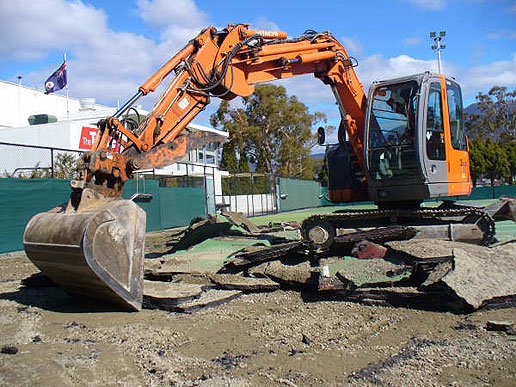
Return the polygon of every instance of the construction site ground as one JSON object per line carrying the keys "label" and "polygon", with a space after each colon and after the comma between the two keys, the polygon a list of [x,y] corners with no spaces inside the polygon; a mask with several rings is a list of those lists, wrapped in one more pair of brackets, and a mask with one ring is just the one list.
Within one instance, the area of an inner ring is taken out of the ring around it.
{"label": "construction site ground", "polygon": [[[395,307],[354,302],[332,295],[297,289],[245,294],[226,303],[188,313],[179,313],[156,309],[147,309],[132,313],[116,311],[101,303],[72,296],[43,280],[21,283],[38,272],[22,251],[0,255],[0,385],[220,385],[243,386],[266,385],[370,385],[381,384],[397,386],[483,385],[516,386],[516,337],[512,323],[516,323],[516,307],[477,310],[469,314],[438,310],[430,305],[398,302]],[[336,207],[324,207],[255,218],[253,222],[259,225],[282,221],[300,221],[310,214],[333,211]],[[147,234],[148,265],[156,261],[153,255],[167,244],[173,231],[166,230]],[[510,221],[497,222],[497,239],[507,241],[516,238],[516,224]],[[409,299],[415,289],[405,288],[400,294]],[[385,288],[380,290],[387,295],[397,289]],[[514,277],[515,272],[507,272],[508,279]]]}

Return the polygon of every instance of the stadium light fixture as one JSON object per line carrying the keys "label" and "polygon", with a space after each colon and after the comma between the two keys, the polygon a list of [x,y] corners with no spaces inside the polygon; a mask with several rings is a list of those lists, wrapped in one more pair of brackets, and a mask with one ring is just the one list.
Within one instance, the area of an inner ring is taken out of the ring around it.
{"label": "stadium light fixture", "polygon": [[438,36],[435,31],[429,33],[429,35],[432,40],[433,38],[434,43],[431,47],[433,51],[436,51],[438,56],[438,73],[442,73],[441,55],[441,51],[446,48],[446,45],[442,44],[441,43],[443,39],[446,35],[446,31],[440,31]]}

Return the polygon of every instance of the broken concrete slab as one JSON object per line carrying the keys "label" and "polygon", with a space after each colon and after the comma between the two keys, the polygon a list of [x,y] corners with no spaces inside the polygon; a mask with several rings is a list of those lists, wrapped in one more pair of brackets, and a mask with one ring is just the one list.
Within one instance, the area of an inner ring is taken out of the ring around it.
{"label": "broken concrete slab", "polygon": [[236,226],[244,228],[247,231],[251,233],[258,233],[262,232],[261,229],[241,213],[238,212],[222,211],[221,214],[223,216],[231,223]]}
{"label": "broken concrete slab", "polygon": [[153,281],[169,282],[191,284],[202,285],[206,288],[211,288],[213,284],[212,283],[209,278],[209,274],[205,273],[192,274],[190,273],[173,274],[163,275],[154,275],[146,273],[144,277],[146,280]]}
{"label": "broken concrete slab", "polygon": [[493,219],[497,220],[501,220],[505,219],[512,220],[516,223],[516,197],[502,196],[496,202],[484,207],[484,209]]}
{"label": "broken concrete slab", "polygon": [[386,284],[392,284],[400,281],[404,279],[409,278],[412,272],[412,267],[405,265],[400,262],[395,262],[382,259],[370,260],[365,260],[351,257],[347,257],[336,262],[328,263],[329,270],[331,275],[335,274],[337,278],[346,284],[353,284],[355,288],[364,287],[369,287],[382,286]]}
{"label": "broken concrete slab", "polygon": [[424,271],[429,274],[427,274],[426,279],[422,282],[421,287],[428,287],[434,285],[440,281],[446,275],[453,270],[454,264],[453,259],[449,260],[443,261],[436,264],[430,269],[425,267]]}
{"label": "broken concrete slab", "polygon": [[423,287],[433,285],[445,284],[449,292],[455,296],[471,309],[477,309],[491,300],[508,296],[516,295],[516,280],[514,275],[508,275],[508,273],[516,273],[516,243],[509,243],[492,247],[475,246],[465,243],[437,240],[411,240],[409,241],[394,241],[387,244],[394,254],[398,254],[402,259],[413,262],[415,266],[413,279],[420,276]]}
{"label": "broken concrete slab", "polygon": [[292,221],[284,223],[270,223],[266,226],[262,225],[258,225],[254,224],[251,220],[241,213],[239,212],[222,211],[221,215],[225,217],[229,222],[238,227],[240,227],[252,234],[269,233],[273,233],[278,231],[289,230],[297,230],[300,228],[300,224],[296,221]]}
{"label": "broken concrete slab", "polygon": [[221,290],[211,289],[202,293],[200,297],[191,301],[186,303],[168,307],[165,309],[172,311],[186,313],[190,313],[203,308],[212,307],[220,305],[228,302],[232,300],[241,296],[244,292],[237,290]]}
{"label": "broken concrete slab", "polygon": [[195,299],[200,297],[203,292],[206,288],[206,286],[192,284],[152,281],[144,280],[144,306],[151,309],[160,308],[160,309],[177,305],[184,303],[190,302]]}
{"label": "broken concrete slab", "polygon": [[231,227],[231,224],[227,222],[218,222],[217,217],[210,216],[209,218],[198,221],[192,224],[189,228],[185,230],[183,235],[180,240],[175,243],[173,247],[173,251],[184,250],[192,246],[199,244],[208,239],[223,235],[227,235]]}
{"label": "broken concrete slab", "polygon": [[229,301],[241,295],[243,291],[233,290],[219,290],[211,289],[207,286],[195,284],[163,282],[159,281],[144,281],[144,307],[150,309],[157,309],[180,312],[189,313],[199,309],[212,306],[216,306]]}
{"label": "broken concrete slab", "polygon": [[227,266],[228,269],[235,267],[245,267],[251,265],[255,265],[259,263],[280,258],[289,254],[290,254],[308,249],[308,244],[303,241],[294,241],[271,246],[250,246],[238,252],[228,261]]}
{"label": "broken concrete slab", "polygon": [[229,290],[240,290],[246,292],[264,292],[278,290],[280,287],[278,283],[268,278],[256,278],[230,274],[216,274],[210,276],[210,280],[217,286],[217,288]]}
{"label": "broken concrete slab", "polygon": [[314,268],[310,264],[309,262],[303,262],[296,265],[288,265],[284,264],[279,261],[272,261],[248,268],[248,274],[259,277],[268,277],[274,281],[293,287],[301,287],[305,288],[308,286],[315,285],[312,282]]}
{"label": "broken concrete slab", "polygon": [[[414,240],[400,241],[392,241],[385,243],[394,253],[398,253],[402,256],[406,255],[414,259],[424,259],[448,257],[453,256],[453,249],[458,247],[471,246],[465,243],[445,241],[441,240],[432,240],[412,239]],[[479,246],[474,246],[472,247],[476,248]]]}
{"label": "broken concrete slab", "polygon": [[336,290],[343,291],[352,290],[356,288],[352,282],[348,281],[343,281],[339,279],[332,277],[324,276],[319,273],[313,273],[314,277],[315,277],[314,281],[317,285],[317,290],[320,291],[338,291]]}
{"label": "broken concrete slab", "polygon": [[503,252],[513,252],[513,247],[503,248],[509,245],[505,245],[494,249],[490,249],[486,248],[479,251],[467,251],[461,248],[454,249],[454,269],[441,279],[442,282],[462,300],[476,310],[485,302],[493,298],[514,295],[516,295],[516,276],[511,274],[516,273],[516,254],[506,255]]}
{"label": "broken concrete slab", "polygon": [[514,323],[511,321],[506,320],[504,321],[495,321],[491,320],[493,321],[488,321],[486,324],[486,330],[491,331],[497,331],[508,332],[514,330]]}
{"label": "broken concrete slab", "polygon": [[[212,238],[204,241],[194,246],[187,251],[182,251],[167,255],[161,256],[159,264],[149,264],[145,274],[150,278],[164,278],[179,274],[191,273],[198,274],[215,274],[223,268],[232,254],[245,248],[258,243],[257,238],[233,237],[224,237],[220,238]],[[270,244],[268,240],[259,240],[259,243],[266,245]]]}

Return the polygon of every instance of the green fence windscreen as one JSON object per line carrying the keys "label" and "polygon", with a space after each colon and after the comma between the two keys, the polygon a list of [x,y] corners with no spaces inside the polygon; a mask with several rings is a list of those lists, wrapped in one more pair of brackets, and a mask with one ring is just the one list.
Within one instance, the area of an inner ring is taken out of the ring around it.
{"label": "green fence windscreen", "polygon": [[[145,191],[145,194],[152,194],[152,200],[145,202],[137,202],[145,211],[147,215],[147,231],[153,231],[168,228],[188,225],[193,217],[206,217],[206,207],[205,190],[200,188],[184,187],[160,187],[158,181],[154,180],[148,180],[144,182],[139,181],[139,192]],[[136,181],[130,180],[124,185],[124,198],[129,199],[136,191]]]}
{"label": "green fence windscreen", "polygon": [[279,199],[280,211],[287,211],[304,208],[321,206],[319,198],[320,192],[320,188],[319,183],[315,181],[280,178],[279,193],[280,201]]}
{"label": "green fence windscreen", "polygon": [[70,185],[68,180],[40,179],[20,179],[2,178],[0,181],[0,206],[2,219],[0,223],[0,252],[14,251],[23,249],[23,245],[22,240],[25,227],[31,217],[38,213],[48,210],[68,201],[70,193]]}
{"label": "green fence windscreen", "polygon": [[[0,253],[22,250],[23,246],[22,238],[25,227],[31,217],[38,213],[46,211],[68,201],[71,190],[69,180],[47,179],[21,179],[1,178],[0,183],[0,206],[2,217],[0,224]],[[158,181],[145,181],[145,193],[152,194],[152,199],[147,202],[137,202],[147,213],[147,232],[172,227],[188,225],[191,219],[198,216],[204,217],[206,213],[205,192],[201,188],[159,187]],[[136,191],[136,182],[131,180],[126,183],[123,196],[128,200]],[[142,191],[142,181],[138,190]]]}
{"label": "green fence windscreen", "polygon": [[[502,196],[512,196],[516,197],[516,186],[496,186],[494,187],[474,187],[470,195],[468,196],[462,196],[450,197],[447,199],[454,200],[477,200],[494,199],[498,198]],[[320,201],[321,206],[335,205],[335,203],[330,202],[327,198],[328,191],[327,187],[321,187],[321,193],[322,197]],[[430,201],[439,201],[443,199],[433,199]],[[351,203],[346,203],[342,205],[353,204]],[[371,201],[366,203],[372,203]]]}
{"label": "green fence windscreen", "polygon": [[[48,210],[68,201],[70,190],[69,180],[45,179],[23,179],[1,178],[0,183],[0,206],[2,217],[0,224],[0,253],[19,250],[23,249],[22,239],[25,226],[33,215]],[[188,225],[191,219],[198,216],[204,217],[206,213],[205,191],[201,188],[181,187],[159,187],[158,181],[150,180],[145,182],[145,193],[152,194],[152,200],[138,203],[147,213],[147,232],[172,227]],[[280,178],[278,195],[283,195],[284,199],[279,199],[280,211],[287,211],[304,208],[315,207],[330,203],[318,200],[321,192],[318,182]],[[516,186],[499,186],[497,187],[475,187],[470,197],[462,197],[458,199],[470,199],[475,200],[496,198],[503,195],[516,196]],[[131,180],[126,183],[124,191],[124,198],[129,199],[136,190],[136,182]],[[142,191],[142,181],[138,190]]]}
{"label": "green fence windscreen", "polygon": [[194,217],[206,217],[206,202],[204,189],[185,187],[168,187],[159,189],[159,201],[161,225],[160,229],[188,225]]}

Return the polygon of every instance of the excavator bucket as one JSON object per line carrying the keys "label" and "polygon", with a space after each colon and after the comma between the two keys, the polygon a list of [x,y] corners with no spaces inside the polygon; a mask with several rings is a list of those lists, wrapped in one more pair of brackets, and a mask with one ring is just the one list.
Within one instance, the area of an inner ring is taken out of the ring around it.
{"label": "excavator bucket", "polygon": [[24,237],[25,251],[30,260],[47,276],[54,282],[69,292],[77,295],[97,298],[130,310],[141,310],[143,294],[143,273],[145,228],[146,216],[144,211],[132,201],[119,199],[107,199],[89,189],[85,189],[82,194],[81,203],[77,211],[67,211],[70,205],[35,215],[26,226]]}

